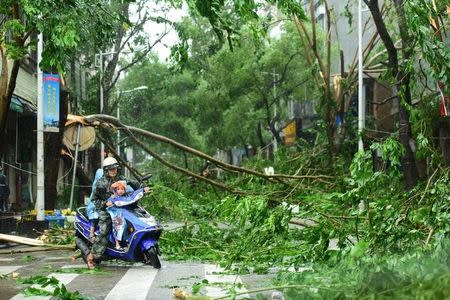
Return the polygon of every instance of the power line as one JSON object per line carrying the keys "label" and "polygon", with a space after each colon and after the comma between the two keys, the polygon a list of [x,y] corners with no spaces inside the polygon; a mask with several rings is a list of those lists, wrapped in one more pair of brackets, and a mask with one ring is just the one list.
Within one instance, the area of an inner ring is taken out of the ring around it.
{"label": "power line", "polygon": [[5,162],[6,161],[1,161],[1,163],[13,168],[25,173],[31,174],[35,176],[37,176],[37,174],[33,172],[20,168]]}

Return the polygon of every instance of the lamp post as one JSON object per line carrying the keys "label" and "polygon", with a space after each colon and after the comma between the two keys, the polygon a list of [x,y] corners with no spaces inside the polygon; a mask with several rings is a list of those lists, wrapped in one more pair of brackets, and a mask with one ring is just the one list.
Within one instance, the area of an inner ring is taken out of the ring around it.
{"label": "lamp post", "polygon": [[[366,103],[365,98],[365,94],[363,90],[363,60],[362,39],[363,35],[362,30],[362,11],[363,13],[362,4],[363,0],[359,0],[358,5],[358,131],[359,135],[358,146],[358,151],[364,151],[364,146],[362,138],[362,132],[365,126],[365,109]],[[364,200],[360,200],[359,207],[360,211],[365,211],[366,207]],[[367,11],[368,9],[363,10]]]}
{"label": "lamp post", "polygon": [[[122,91],[121,90],[117,91],[117,118],[119,121],[120,117],[120,97],[122,94],[135,92],[136,91],[145,90],[149,88],[146,86],[140,86],[138,87],[133,89]],[[117,133],[117,142],[116,151],[119,156],[120,154],[120,130],[118,130]]]}
{"label": "lamp post", "polygon": [[43,111],[43,73],[39,66],[42,58],[43,46],[43,35],[41,32],[38,36],[37,55],[37,114],[37,185],[36,210],[37,214],[36,219],[39,221],[44,221],[45,217],[45,213],[44,209],[45,205],[45,192],[44,185],[45,181],[44,172],[44,133],[43,118],[44,120]]}
{"label": "lamp post", "polygon": [[[106,56],[115,54],[118,52],[101,52],[95,55],[95,65],[99,67],[100,71],[99,77],[99,81],[100,87],[99,86],[100,98],[100,114],[104,113],[103,112],[104,104],[104,94],[102,80],[103,82],[103,57]],[[104,152],[104,144],[100,142],[100,153],[101,157],[100,161],[100,165],[102,165]]]}

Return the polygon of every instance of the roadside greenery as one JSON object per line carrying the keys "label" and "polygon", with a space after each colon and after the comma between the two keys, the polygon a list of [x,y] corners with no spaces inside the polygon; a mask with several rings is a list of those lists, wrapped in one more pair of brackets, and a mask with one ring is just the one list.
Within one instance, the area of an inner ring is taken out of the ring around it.
{"label": "roadside greenery", "polygon": [[[385,70],[385,78],[395,77],[405,88],[397,90],[403,116],[412,130],[406,134],[395,124],[392,134],[372,135],[363,133],[366,150],[356,152],[355,116],[350,113],[346,115],[347,132],[338,151],[332,155],[326,145],[334,136],[327,135],[327,125],[335,126],[335,118],[317,120],[307,141],[300,139],[295,145],[279,149],[272,161],[261,157],[248,157],[244,163],[245,167],[260,171],[271,165],[277,174],[310,175],[314,178],[288,178],[284,182],[265,180],[252,175],[229,172],[217,172],[217,165],[211,174],[242,193],[230,195],[213,187],[157,168],[154,161],[147,164],[158,173],[153,195],[146,200],[150,212],[162,218],[181,222],[180,227],[163,233],[160,246],[166,259],[218,261],[223,267],[242,273],[293,269],[297,272],[280,271],[271,288],[283,290],[287,299],[370,298],[414,298],[416,294],[428,299],[436,299],[448,293],[446,286],[449,271],[447,259],[450,212],[450,193],[448,172],[436,132],[443,129],[434,92],[429,93],[428,78],[421,70],[416,70],[416,60],[402,60],[412,54],[399,50],[390,57],[401,59]],[[273,106],[264,106],[264,99],[274,106],[278,99],[273,96],[273,85],[263,74],[272,72],[283,73],[281,66],[286,66],[289,74],[276,87],[279,94],[299,100],[306,93],[316,100],[322,89],[307,75],[317,70],[317,66],[309,66],[302,56],[296,57],[304,47],[291,24],[287,20],[279,40],[259,44],[249,38],[252,27],[237,22],[242,34],[235,36],[228,31],[233,52],[219,44],[216,39],[200,35],[186,19],[184,23],[186,41],[192,37],[191,58],[180,74],[194,83],[181,93],[167,89],[163,92],[178,96],[172,99],[165,94],[152,93],[152,99],[169,99],[170,105],[155,112],[155,120],[166,115],[168,122],[172,114],[165,114],[165,108],[191,103],[184,120],[191,133],[184,142],[201,148],[204,152],[213,153],[218,149],[227,150],[248,144],[263,146],[271,139],[270,124],[279,117],[286,119],[286,110],[276,117],[271,116]],[[404,8],[389,5],[383,13],[392,38],[397,39],[396,25],[407,26],[400,31],[420,30],[419,35],[402,36],[406,51],[421,52],[428,49],[424,57],[426,61],[445,65],[446,51],[441,40],[436,47],[429,21],[430,12],[443,25],[444,6],[432,7],[423,1],[414,1],[416,5],[405,4],[407,24],[396,24],[396,17]],[[200,172],[202,162],[161,147],[171,161],[184,162],[189,169]],[[446,67],[433,69],[436,80],[446,80]],[[375,61],[385,66],[387,57],[380,45],[376,49],[382,52]],[[395,71],[396,66],[409,76],[407,82]],[[126,85],[142,78],[131,73]],[[414,10],[421,13],[417,23],[411,17]],[[164,126],[164,133],[171,137],[170,126]],[[303,78],[310,79],[304,86],[297,86]],[[169,71],[167,81],[177,78]],[[325,108],[315,102],[316,112]],[[212,24],[214,28],[225,28],[220,24]],[[160,63],[150,61],[146,67]],[[417,167],[418,173],[413,175],[411,170]],[[377,1],[365,1],[374,6]],[[200,15],[212,16],[208,11]],[[412,105],[411,99],[419,99]]]}
{"label": "roadside greenery", "polygon": [[[329,182],[318,182],[311,183],[294,180],[290,184],[295,188],[286,188],[244,175],[230,175],[226,180],[246,191],[249,195],[231,196],[200,183],[193,183],[188,180],[180,181],[176,174],[165,173],[164,182],[154,183],[154,193],[143,201],[150,212],[158,217],[182,222],[180,227],[163,233],[161,247],[165,259],[176,260],[196,260],[218,262],[221,266],[239,273],[257,272],[262,274],[274,269],[284,270],[295,268],[297,273],[279,271],[273,287],[292,286],[284,291],[286,299],[390,297],[410,298],[422,292],[429,299],[437,299],[438,295],[446,293],[445,282],[449,280],[449,266],[446,252],[449,248],[447,239],[450,232],[450,185],[447,169],[439,168],[411,191],[404,192],[401,174],[400,158],[403,152],[402,146],[394,139],[389,139],[382,143],[374,143],[369,151],[356,153],[353,160],[343,157],[336,157],[336,165],[341,166]],[[318,174],[332,171],[326,163],[325,147],[303,145],[303,149],[294,151],[283,149],[272,163],[280,173],[294,173],[297,167],[309,168]],[[260,168],[267,166],[268,161],[250,159],[245,162],[247,167]],[[290,206],[298,205],[298,211]]]}
{"label": "roadside greenery", "polygon": [[286,299],[377,299],[416,299],[419,295],[423,299],[445,299],[450,292],[449,287],[450,273],[449,246],[448,240],[440,239],[432,249],[421,251],[412,251],[405,254],[382,255],[366,256],[367,244],[360,242],[336,264],[316,264],[300,272],[280,272],[274,282],[275,286],[292,285],[298,285],[294,288],[284,290]]}
{"label": "roadside greenery", "polygon": [[[298,272],[280,272],[273,287],[285,287],[287,299],[332,298],[412,298],[418,294],[426,298],[436,298],[447,293],[448,270],[447,239],[450,231],[449,180],[442,153],[446,148],[434,141],[445,129],[438,115],[436,93],[429,85],[429,74],[448,87],[448,49],[442,35],[447,25],[447,0],[438,5],[424,1],[388,1],[381,8],[377,0],[365,0],[376,23],[376,33],[365,54],[365,70],[371,71],[392,88],[392,96],[375,105],[381,106],[396,99],[398,124],[391,124],[394,132],[381,134],[373,123],[374,134],[362,132],[366,150],[357,152],[356,118],[352,111],[356,71],[356,61],[331,85],[331,65],[338,61],[331,46],[333,12],[325,5],[328,21],[324,33],[308,21],[301,7],[292,1],[276,1],[285,16],[280,36],[274,39],[268,36],[272,16],[259,17],[257,12],[264,4],[246,1],[187,1],[191,14],[175,25],[182,41],[171,53],[182,64],[171,65],[151,55],[136,64],[120,84],[121,90],[130,90],[138,86],[149,87],[137,94],[121,98],[121,115],[124,123],[163,135],[209,154],[253,145],[263,149],[275,138],[281,143],[281,122],[291,119],[286,103],[290,100],[302,105],[312,100],[317,114],[313,129],[293,146],[279,149],[273,158],[247,157],[245,167],[261,172],[271,165],[277,174],[298,177],[264,178],[246,173],[220,171],[213,164],[210,176],[226,184],[232,192],[226,193],[214,186],[170,172],[136,150],[143,163],[138,167],[155,173],[154,193],[141,202],[158,219],[178,221],[180,226],[163,234],[160,246],[166,259],[213,261],[239,273],[268,272],[273,268],[294,269]],[[177,149],[143,138],[146,143],[167,162],[198,174],[205,162]],[[181,7],[183,1],[169,1]]]}

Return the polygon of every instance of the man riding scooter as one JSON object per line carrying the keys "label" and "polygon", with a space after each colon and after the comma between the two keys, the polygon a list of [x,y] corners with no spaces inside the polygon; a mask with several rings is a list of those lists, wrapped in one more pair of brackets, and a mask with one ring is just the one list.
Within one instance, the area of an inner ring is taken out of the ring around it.
{"label": "man riding scooter", "polygon": [[[107,157],[103,162],[104,175],[99,179],[96,185],[96,190],[92,200],[95,206],[95,209],[98,213],[99,217],[98,219],[99,233],[95,238],[90,252],[86,257],[87,264],[90,269],[95,268],[96,261],[100,260],[106,249],[108,244],[108,237],[112,229],[112,221],[109,213],[106,211],[108,199],[112,194],[110,187],[114,182],[121,181],[126,181],[130,185],[133,190],[139,188],[139,183],[133,181],[131,182],[126,180],[125,176],[119,175],[119,165],[116,159],[112,157]],[[148,192],[149,188],[146,188],[146,192]]]}

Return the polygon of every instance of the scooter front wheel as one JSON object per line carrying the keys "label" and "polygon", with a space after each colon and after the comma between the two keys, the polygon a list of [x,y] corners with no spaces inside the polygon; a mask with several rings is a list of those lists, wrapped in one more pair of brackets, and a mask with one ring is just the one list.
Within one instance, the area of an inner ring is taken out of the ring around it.
{"label": "scooter front wheel", "polygon": [[153,266],[154,268],[159,269],[161,268],[161,265],[160,260],[157,253],[158,253],[156,248],[155,247],[151,247],[146,251],[144,252],[145,262],[145,263]]}

